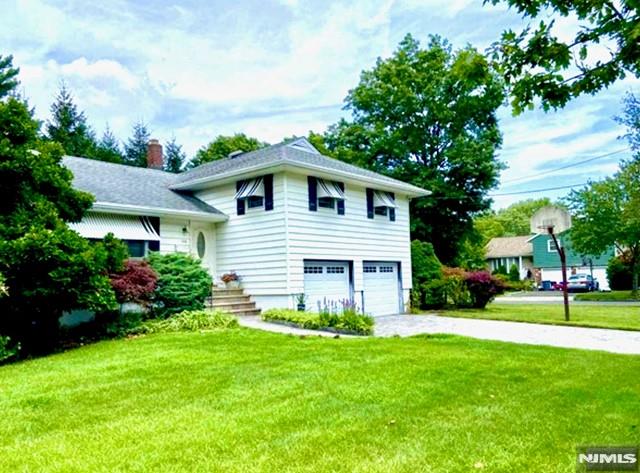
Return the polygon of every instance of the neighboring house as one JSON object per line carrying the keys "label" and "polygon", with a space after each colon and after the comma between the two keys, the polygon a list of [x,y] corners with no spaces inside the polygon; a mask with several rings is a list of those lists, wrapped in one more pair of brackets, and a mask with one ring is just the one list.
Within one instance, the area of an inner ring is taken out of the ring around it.
{"label": "neighboring house", "polygon": [[228,158],[205,164],[180,174],[162,172],[162,147],[153,139],[149,145],[149,168],[138,168],[67,156],[63,162],[74,174],[74,187],[92,193],[96,199],[92,209],[80,224],[71,225],[86,238],[101,238],[109,232],[126,241],[133,256],[142,256],[152,249],[162,253],[183,252],[198,256],[217,282],[222,274],[234,271],[239,274],[243,287],[261,309],[276,307],[294,307],[296,294],[306,294],[308,310],[317,310],[318,303],[337,303],[345,299],[352,300],[367,313],[378,315],[405,312],[412,280],[411,273],[409,218],[409,199],[429,195],[427,190],[321,155],[306,139],[302,138],[246,153],[234,153]]}
{"label": "neighboring house", "polygon": [[567,277],[579,273],[592,274],[597,279],[601,290],[609,290],[609,285],[606,273],[606,269],[609,259],[614,256],[614,248],[599,256],[581,255],[572,249],[569,234],[571,226],[571,215],[565,209],[554,206],[547,206],[538,210],[530,219],[530,235],[492,239],[486,247],[486,258],[489,269],[493,271],[502,264],[508,271],[512,263],[517,264],[520,270],[521,278],[524,270],[533,272],[537,283],[546,280],[556,282],[562,281],[562,276],[560,259],[552,238],[548,233],[548,228],[552,227],[557,239],[565,249],[567,264]]}
{"label": "neighboring house", "polygon": [[[591,274],[597,279],[601,290],[610,290],[606,270],[608,262],[614,255],[613,248],[601,256],[581,255],[572,249],[568,231],[555,236],[561,246],[565,249],[567,269],[567,278],[576,273]],[[533,257],[534,265],[540,272],[540,281],[548,280],[556,282],[562,281],[561,265],[559,256],[551,236],[547,234],[537,234],[530,238],[533,249]]]}
{"label": "neighboring house", "polygon": [[532,278],[533,274],[533,252],[532,245],[529,240],[531,236],[518,236],[514,237],[500,237],[491,239],[486,248],[486,259],[489,268],[492,272],[503,266],[508,273],[514,263],[518,268],[520,279]]}

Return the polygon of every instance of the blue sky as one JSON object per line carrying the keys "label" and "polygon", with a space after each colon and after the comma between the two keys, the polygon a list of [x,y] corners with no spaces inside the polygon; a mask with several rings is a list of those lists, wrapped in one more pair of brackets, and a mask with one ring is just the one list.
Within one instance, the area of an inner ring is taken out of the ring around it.
{"label": "blue sky", "polygon": [[[292,135],[304,135],[310,130],[320,132],[344,115],[341,105],[348,90],[356,84],[361,70],[372,67],[377,57],[389,57],[406,32],[425,42],[430,33],[448,38],[456,48],[470,43],[484,51],[506,27],[521,28],[524,22],[513,12],[503,7],[482,6],[482,2],[469,0],[335,1],[271,0],[235,1],[153,1],[6,0],[0,23],[0,54],[14,54],[14,63],[21,68],[22,89],[42,120],[48,119],[49,107],[62,79],[66,82],[99,135],[107,123],[122,140],[129,136],[132,123],[141,119],[148,123],[154,137],[164,141],[175,135],[190,155],[217,135],[243,132],[272,143]],[[619,112],[624,91],[640,89],[640,81],[629,77],[604,92],[576,100],[563,110],[550,113],[533,111],[514,118],[506,107],[500,111],[504,143],[499,156],[507,165],[497,194],[576,184],[614,172],[620,159],[630,156],[626,151],[575,168],[531,178],[527,176],[585,159],[627,148],[617,137],[625,131],[611,119]],[[566,189],[551,192],[495,197],[496,208],[524,198],[565,195]],[[570,18],[559,24],[568,35],[576,28],[576,20]]]}

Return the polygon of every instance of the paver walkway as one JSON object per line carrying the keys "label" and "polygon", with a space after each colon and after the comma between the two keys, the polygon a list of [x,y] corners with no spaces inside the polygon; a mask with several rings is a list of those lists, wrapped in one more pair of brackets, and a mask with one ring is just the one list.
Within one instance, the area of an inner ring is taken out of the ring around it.
{"label": "paver walkway", "polygon": [[338,334],[332,332],[304,329],[298,328],[276,323],[265,322],[258,316],[243,316],[238,318],[241,326],[277,333],[290,334],[294,335],[315,336],[334,338],[338,337],[343,338],[350,338],[350,335]]}
{"label": "paver walkway", "polygon": [[517,322],[456,318],[432,315],[395,315],[376,318],[375,335],[382,337],[399,336],[403,337],[426,333],[446,333],[484,339],[527,344],[596,350],[628,354],[640,354],[640,331],[631,331],[548,325]]}
{"label": "paver walkway", "polygon": [[[640,354],[640,331],[629,331],[606,329],[561,326],[516,322],[457,318],[432,315],[394,315],[375,318],[374,335],[380,337],[396,336],[405,337],[421,334],[445,333],[490,340],[527,344],[606,351],[614,353],[631,354]],[[336,338],[336,333],[297,328],[263,321],[257,316],[239,318],[240,325],[251,328],[286,334]],[[352,338],[353,336],[340,334],[339,338]]]}

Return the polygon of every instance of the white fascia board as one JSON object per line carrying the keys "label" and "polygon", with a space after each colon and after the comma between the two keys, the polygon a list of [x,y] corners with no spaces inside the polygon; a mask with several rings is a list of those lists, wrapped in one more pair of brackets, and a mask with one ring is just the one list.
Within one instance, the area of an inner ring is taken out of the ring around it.
{"label": "white fascia board", "polygon": [[339,177],[352,182],[356,182],[366,187],[374,187],[380,190],[395,192],[399,191],[411,197],[431,196],[432,192],[400,181],[396,183],[373,177],[367,177],[345,171],[335,170],[306,163],[286,161],[285,163],[281,162],[259,164],[249,167],[209,176],[185,183],[169,186],[174,190],[196,190],[205,188],[209,184],[221,185],[236,179],[241,176],[245,178],[254,177],[260,172],[270,171],[275,172],[283,170],[297,171],[302,170],[312,171],[316,176],[334,180]]}
{"label": "white fascia board", "polygon": [[228,220],[228,216],[221,214],[212,214],[201,212],[179,210],[122,204],[99,202],[94,202],[91,209],[100,212],[105,212],[129,215],[139,215],[163,217],[176,217],[187,218],[191,220],[213,222],[222,222]]}

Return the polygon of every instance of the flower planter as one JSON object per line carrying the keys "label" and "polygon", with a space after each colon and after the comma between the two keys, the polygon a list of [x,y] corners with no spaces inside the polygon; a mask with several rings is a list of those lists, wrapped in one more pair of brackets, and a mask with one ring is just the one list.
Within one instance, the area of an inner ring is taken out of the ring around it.
{"label": "flower planter", "polygon": [[302,303],[303,304],[298,303],[300,304],[297,304],[297,310],[301,312],[304,312],[306,309],[306,304]]}
{"label": "flower planter", "polygon": [[225,287],[228,289],[238,289],[240,286],[240,282],[236,280],[237,281],[230,281],[225,283]]}

